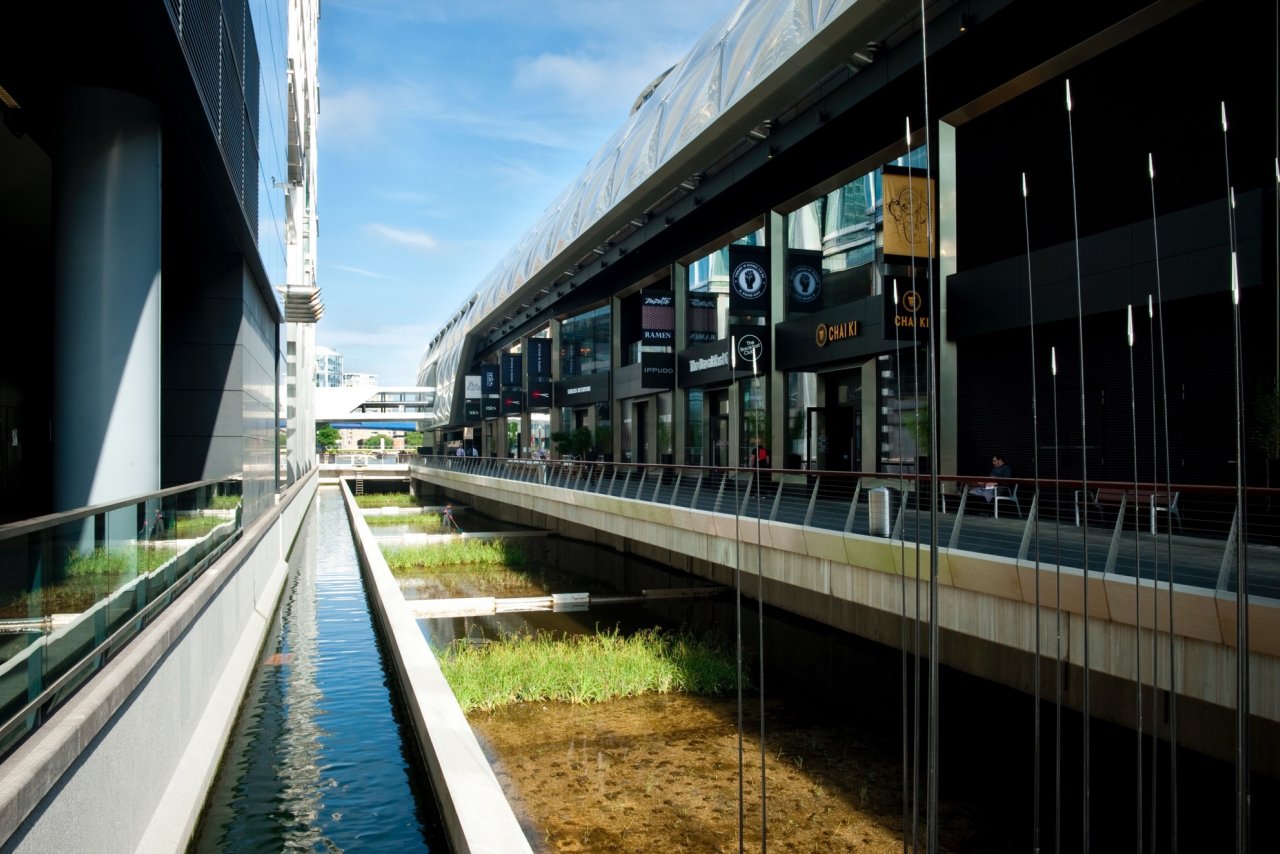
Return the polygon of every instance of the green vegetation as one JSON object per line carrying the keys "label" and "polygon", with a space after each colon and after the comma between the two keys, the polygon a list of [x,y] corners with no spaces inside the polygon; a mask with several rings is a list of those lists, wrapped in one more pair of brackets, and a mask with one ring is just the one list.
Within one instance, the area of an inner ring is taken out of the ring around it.
{"label": "green vegetation", "polygon": [[392,572],[397,575],[412,574],[415,568],[468,565],[491,566],[518,566],[524,564],[526,557],[521,548],[500,538],[491,540],[463,539],[436,544],[383,546],[383,553]]}
{"label": "green vegetation", "polygon": [[317,445],[327,452],[339,446],[341,442],[341,436],[338,430],[328,425],[318,426],[316,430],[316,439]]}
{"label": "green vegetation", "polygon": [[379,433],[375,433],[364,439],[357,442],[357,446],[367,449],[377,450],[379,449],[392,450],[394,441],[393,437],[387,434]]}
{"label": "green vegetation", "polygon": [[416,497],[408,493],[373,493],[355,496],[356,505],[361,508],[375,508],[392,507],[415,508],[420,506]]}
{"label": "green vegetation", "polygon": [[174,523],[174,538],[179,539],[197,539],[207,534],[215,528],[231,521],[228,517],[216,516],[179,516]]}
{"label": "green vegetation", "polygon": [[498,641],[475,645],[464,639],[453,643],[440,656],[440,666],[464,711],[479,709],[489,711],[506,704],[529,701],[560,701],[583,704],[646,693],[682,692],[707,695],[726,692],[737,684],[734,655],[717,644],[685,633],[674,634],[651,628],[626,637],[614,630],[591,635],[556,636],[548,633],[509,635]]}
{"label": "green vegetation", "polygon": [[386,526],[404,526],[419,532],[430,533],[444,533],[443,517],[439,513],[429,512],[427,513],[375,515],[365,515],[365,520],[371,527]]}
{"label": "green vegetation", "polygon": [[[123,575],[133,570],[126,552],[122,550],[108,551],[100,547],[82,555],[78,550],[74,550],[69,554],[65,567],[65,575],[70,578],[83,578],[107,575]],[[170,547],[155,548],[140,546],[135,548],[137,571],[146,572],[155,569],[173,557],[174,549]]]}
{"label": "green vegetation", "polygon": [[211,497],[208,505],[208,509],[217,510],[235,510],[240,504],[241,500],[241,496],[235,495],[217,495]]}

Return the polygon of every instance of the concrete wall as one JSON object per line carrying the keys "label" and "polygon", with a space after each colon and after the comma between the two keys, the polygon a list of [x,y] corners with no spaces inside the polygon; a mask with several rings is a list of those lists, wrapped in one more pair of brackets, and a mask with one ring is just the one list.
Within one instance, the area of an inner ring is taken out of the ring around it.
{"label": "concrete wall", "polygon": [[[916,552],[912,544],[775,522],[737,521],[736,517],[560,488],[437,470],[414,473],[423,480],[420,494],[433,489],[495,518],[541,528],[647,558],[728,586],[733,583],[735,561],[741,559],[744,590],[754,596],[758,567],[764,575],[764,601],[847,632],[897,647],[902,633],[904,565],[907,582],[906,619],[914,622]],[[1042,697],[1053,697],[1057,656],[1056,567],[1041,564],[1038,608],[1034,566],[999,557],[943,549],[939,555],[940,663],[1031,693],[1034,689],[1038,611]],[[1178,693],[1179,743],[1228,761],[1234,754],[1235,651],[1234,598],[1200,588],[1175,585],[1174,612],[1177,635],[1173,667]],[[1089,578],[1090,711],[1094,716],[1132,726],[1136,596],[1133,581],[1092,572]],[[1280,608],[1274,602],[1254,600],[1250,604],[1252,741],[1255,770],[1280,776]],[[1062,654],[1066,705],[1083,708],[1084,577],[1080,569],[1061,570]],[[1160,686],[1162,707],[1167,707],[1169,683],[1167,594],[1162,586],[1154,609],[1150,582],[1143,584],[1141,645],[1143,684]],[[921,618],[927,623],[930,554],[926,547],[919,554]],[[1153,674],[1151,624],[1158,619],[1160,656]],[[1161,717],[1161,736],[1168,737],[1167,719]]]}
{"label": "concrete wall", "polygon": [[286,557],[320,481],[314,469],[246,530],[241,539],[0,765],[0,851],[176,851],[184,849],[194,828],[267,631],[287,573]]}
{"label": "concrete wall", "polygon": [[378,630],[384,640],[414,727],[452,851],[491,854],[519,854],[532,850],[496,777],[437,662],[350,491],[345,485],[342,490],[361,557],[361,567]]}

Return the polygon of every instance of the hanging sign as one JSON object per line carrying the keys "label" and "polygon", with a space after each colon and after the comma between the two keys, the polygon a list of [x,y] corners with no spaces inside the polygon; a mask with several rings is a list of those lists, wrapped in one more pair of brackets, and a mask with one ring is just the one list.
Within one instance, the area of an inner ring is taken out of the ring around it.
{"label": "hanging sign", "polygon": [[746,314],[768,315],[769,306],[769,279],[768,275],[769,255],[767,247],[733,244],[729,246],[730,288],[730,313],[735,315]]}

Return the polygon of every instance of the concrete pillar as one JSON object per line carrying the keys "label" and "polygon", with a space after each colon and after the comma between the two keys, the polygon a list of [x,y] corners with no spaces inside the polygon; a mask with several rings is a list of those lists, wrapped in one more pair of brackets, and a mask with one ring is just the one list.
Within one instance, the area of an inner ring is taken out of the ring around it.
{"label": "concrete pillar", "polygon": [[[675,353],[688,346],[687,339],[687,321],[688,277],[686,265],[676,261],[670,265],[670,275],[675,306],[673,361],[674,366]],[[688,390],[676,386],[672,394],[672,430],[674,449],[674,462],[679,465],[687,464],[688,436],[689,432],[688,417]]]}
{"label": "concrete pillar", "polygon": [[160,443],[161,125],[158,107],[143,98],[114,90],[82,88],[65,93],[57,130],[54,166],[55,393],[53,435],[55,444],[54,509],[66,510],[157,490],[160,486]]}

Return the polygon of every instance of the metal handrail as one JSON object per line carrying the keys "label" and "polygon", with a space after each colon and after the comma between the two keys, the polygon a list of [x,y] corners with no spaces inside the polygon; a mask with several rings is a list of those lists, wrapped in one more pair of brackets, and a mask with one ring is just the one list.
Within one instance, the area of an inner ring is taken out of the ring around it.
{"label": "metal handrail", "polygon": [[[948,549],[1003,556],[1023,561],[1046,555],[1045,565],[1084,566],[1099,572],[1166,580],[1230,592],[1234,579],[1234,558],[1228,551],[1236,499],[1234,486],[1144,483],[1129,482],[1089,480],[1089,495],[1120,493],[1129,499],[1101,507],[1079,503],[1084,484],[1080,480],[1038,480],[1026,478],[773,469],[513,458],[420,457],[413,466],[531,482],[652,503],[749,516],[759,512],[763,520],[870,536],[869,519],[857,509],[860,503],[869,510],[866,494],[881,486],[895,491],[897,512],[883,533],[911,544],[927,538],[926,524],[912,512],[927,514],[930,506],[943,510],[938,542]],[[1255,487],[1245,490],[1251,554],[1278,572],[1250,574],[1250,594],[1280,599],[1280,490]],[[988,482],[1021,487],[1016,516],[1003,500],[990,520],[979,517],[987,502],[968,491]],[[1162,500],[1178,492],[1180,514],[1156,513],[1152,495]],[[742,506],[730,509],[733,484],[744,493]],[[759,491],[763,501],[744,500]],[[930,494],[936,477],[939,495]]]}

